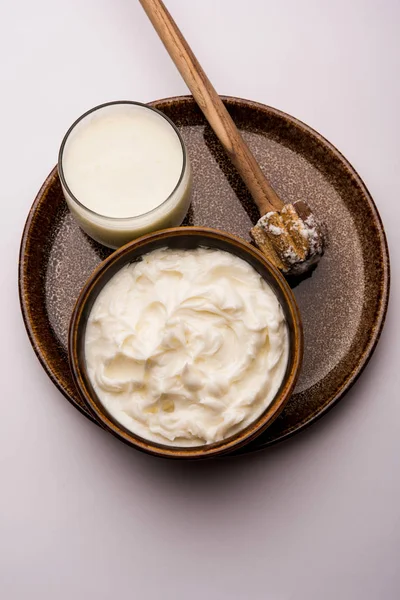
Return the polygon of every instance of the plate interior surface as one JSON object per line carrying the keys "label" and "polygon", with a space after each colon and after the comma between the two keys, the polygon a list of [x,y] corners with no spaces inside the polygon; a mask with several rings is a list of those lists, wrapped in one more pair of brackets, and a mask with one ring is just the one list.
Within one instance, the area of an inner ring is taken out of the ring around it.
{"label": "plate interior surface", "polygon": [[[384,231],[374,203],[359,176],[339,152],[320,135],[299,121],[275,109],[249,101],[224,97],[228,109],[263,170],[281,197],[289,203],[306,198],[317,217],[325,224],[328,242],[326,252],[317,269],[308,278],[291,282],[303,318],[305,341],[304,363],[296,390],[283,412],[267,431],[244,450],[256,450],[285,438],[312,423],[342,397],[364,368],[378,341],[386,312],[389,288],[389,259]],[[83,285],[97,264],[112,252],[89,239],[75,223],[64,201],[56,169],[54,169],[41,188],[28,217],[21,244],[19,283],[22,311],[30,340],[45,370],[67,399],[87,417],[92,419],[76,390],[70,374],[67,353],[68,327],[74,304]],[[185,142],[193,169],[194,185],[192,205],[184,224],[213,227],[230,232],[250,241],[249,231],[259,216],[250,195],[191,97],[178,97],[151,103],[175,122]]]}

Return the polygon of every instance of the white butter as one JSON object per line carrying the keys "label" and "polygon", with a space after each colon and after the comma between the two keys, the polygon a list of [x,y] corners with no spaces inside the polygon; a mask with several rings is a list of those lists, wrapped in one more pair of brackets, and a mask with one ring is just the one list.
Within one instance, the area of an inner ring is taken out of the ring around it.
{"label": "white butter", "polygon": [[288,332],[282,309],[272,289],[249,264],[232,254],[217,250],[200,248],[193,250],[157,250],[143,257],[143,261],[125,266],[104,287],[93,306],[87,325],[85,345],[86,360],[89,377],[100,400],[111,415],[129,430],[143,438],[168,445],[193,446],[219,441],[246,427],[268,407],[278,391],[284,376],[288,359]]}

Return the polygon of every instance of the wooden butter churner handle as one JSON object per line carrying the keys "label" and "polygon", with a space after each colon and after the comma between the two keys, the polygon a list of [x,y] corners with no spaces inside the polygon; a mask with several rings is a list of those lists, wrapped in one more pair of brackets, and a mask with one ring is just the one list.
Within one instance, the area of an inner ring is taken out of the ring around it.
{"label": "wooden butter churner handle", "polygon": [[161,0],[139,0],[146,13],[200,108],[214,131],[232,162],[240,174],[259,209],[261,215],[281,209],[284,205],[266,179],[249,148],[243,139],[221,99],[212,85],[167,9]]}

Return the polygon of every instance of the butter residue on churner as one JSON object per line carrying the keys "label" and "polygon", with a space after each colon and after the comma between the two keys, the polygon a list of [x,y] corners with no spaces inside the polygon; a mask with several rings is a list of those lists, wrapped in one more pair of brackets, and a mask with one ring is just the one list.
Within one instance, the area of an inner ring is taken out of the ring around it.
{"label": "butter residue on churner", "polygon": [[228,437],[250,424],[267,408],[280,388],[288,362],[288,330],[281,306],[273,291],[251,265],[230,253],[213,249],[199,248],[192,250],[160,249],[145,255],[141,262],[129,264],[116,273],[99,294],[88,319],[85,342],[85,353],[88,374],[99,400],[115,419],[133,433],[153,442],[176,446],[196,446],[219,441]]}

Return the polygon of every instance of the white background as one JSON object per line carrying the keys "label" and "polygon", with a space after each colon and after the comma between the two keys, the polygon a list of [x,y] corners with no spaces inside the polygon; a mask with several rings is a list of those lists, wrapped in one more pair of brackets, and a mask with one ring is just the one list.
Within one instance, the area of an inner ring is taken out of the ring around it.
{"label": "white background", "polygon": [[311,125],[335,144],[358,170],[373,195],[385,225],[391,251],[393,283],[387,325],[371,363],[355,387],[332,412],[307,431],[285,443],[252,456],[200,464],[171,463],[136,453],[90,423],[63,399],[42,370],[30,346],[20,315],[17,291],[17,255],[23,225],[34,196],[56,160],[60,140],[71,122],[86,109],[105,101],[117,99],[150,100],[188,92],[136,0],[0,0],[0,146],[2,223],[1,258],[0,577],[1,600],[39,599],[46,600],[130,598],[176,600],[224,599],[243,600],[397,600],[400,596],[400,394],[399,307],[400,103],[399,0],[167,0],[167,4],[220,93],[253,99],[280,108]]}

